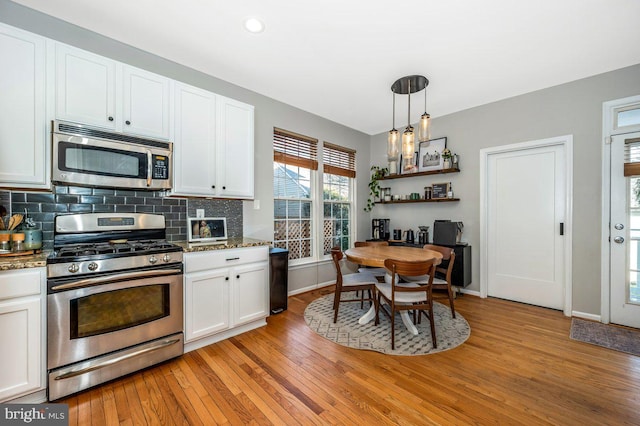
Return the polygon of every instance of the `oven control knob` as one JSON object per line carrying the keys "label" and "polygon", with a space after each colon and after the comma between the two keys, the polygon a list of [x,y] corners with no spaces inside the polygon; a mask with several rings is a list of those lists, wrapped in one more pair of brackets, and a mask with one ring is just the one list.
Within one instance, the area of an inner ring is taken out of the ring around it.
{"label": "oven control knob", "polygon": [[153,264],[157,263],[158,260],[155,255],[152,255],[149,257],[149,261],[152,265]]}
{"label": "oven control knob", "polygon": [[94,271],[98,269],[98,264],[94,262],[92,262],[88,265],[88,269],[91,271]]}
{"label": "oven control knob", "polygon": [[172,258],[171,257],[169,254],[165,254],[162,259],[165,263],[170,262]]}
{"label": "oven control knob", "polygon": [[78,272],[80,268],[79,268],[77,264],[73,263],[68,267],[68,271],[72,273],[74,273]]}

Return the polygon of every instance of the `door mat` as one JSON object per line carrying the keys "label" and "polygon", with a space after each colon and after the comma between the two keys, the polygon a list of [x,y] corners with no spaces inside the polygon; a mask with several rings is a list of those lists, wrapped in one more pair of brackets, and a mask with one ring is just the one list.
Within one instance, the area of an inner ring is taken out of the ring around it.
{"label": "door mat", "polygon": [[584,320],[576,318],[572,318],[570,337],[572,339],[627,353],[633,355],[640,356],[640,330],[613,325],[604,324],[597,322]]}
{"label": "door mat", "polygon": [[380,313],[380,324],[376,326],[373,321],[363,325],[358,324],[358,319],[368,311],[369,306],[366,302],[363,310],[358,303],[341,303],[337,322],[333,324],[333,293],[312,301],[307,307],[304,314],[305,320],[310,329],[323,337],[340,345],[363,350],[370,350],[393,355],[423,355],[436,353],[452,349],[464,343],[470,337],[470,328],[468,322],[456,311],[456,319],[452,318],[450,308],[434,301],[434,313],[437,343],[437,348],[433,348],[429,324],[429,320],[423,317],[421,323],[416,324],[419,333],[416,337],[408,331],[397,313],[395,332],[395,350],[391,350],[391,327],[389,318]]}

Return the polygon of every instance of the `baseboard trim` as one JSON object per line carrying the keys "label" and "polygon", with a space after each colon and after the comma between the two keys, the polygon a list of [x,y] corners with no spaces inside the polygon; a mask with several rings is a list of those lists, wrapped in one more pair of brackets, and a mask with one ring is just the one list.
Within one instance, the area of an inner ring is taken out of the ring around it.
{"label": "baseboard trim", "polygon": [[474,290],[470,290],[462,288],[457,288],[459,289],[458,291],[464,294],[473,295],[471,296],[481,297],[481,295],[479,291]]}
{"label": "baseboard trim", "polygon": [[601,316],[599,315],[582,312],[576,311],[572,311],[571,316],[573,317],[585,319],[594,321],[601,322]]}
{"label": "baseboard trim", "polygon": [[294,290],[288,292],[288,297],[303,293],[318,289],[329,286],[335,284],[335,281],[328,281],[330,282],[326,282],[320,283],[302,288]]}
{"label": "baseboard trim", "polygon": [[240,334],[266,325],[266,319],[263,318],[222,332],[193,341],[184,344],[184,353],[186,353],[195,350]]}

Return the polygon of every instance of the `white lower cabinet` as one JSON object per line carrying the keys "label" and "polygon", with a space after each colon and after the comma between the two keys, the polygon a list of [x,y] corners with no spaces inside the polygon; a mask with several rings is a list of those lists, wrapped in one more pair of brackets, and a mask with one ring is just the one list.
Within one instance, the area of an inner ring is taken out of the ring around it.
{"label": "white lower cabinet", "polygon": [[0,402],[6,401],[45,389],[45,325],[44,298],[45,275],[44,268],[31,268],[22,270],[0,272],[0,340],[4,349],[0,351]]}
{"label": "white lower cabinet", "polygon": [[185,310],[185,351],[192,350],[266,324],[265,318],[269,315],[268,250],[267,246],[227,249],[188,253],[184,254],[185,268]]}

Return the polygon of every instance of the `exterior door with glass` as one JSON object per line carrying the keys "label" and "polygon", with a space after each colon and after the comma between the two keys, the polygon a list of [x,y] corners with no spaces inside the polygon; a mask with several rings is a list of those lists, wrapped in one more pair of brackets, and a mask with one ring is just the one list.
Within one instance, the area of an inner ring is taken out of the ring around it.
{"label": "exterior door with glass", "polygon": [[636,132],[613,136],[611,146],[611,181],[610,260],[611,281],[610,290],[610,322],[640,329],[640,163],[640,132]]}

